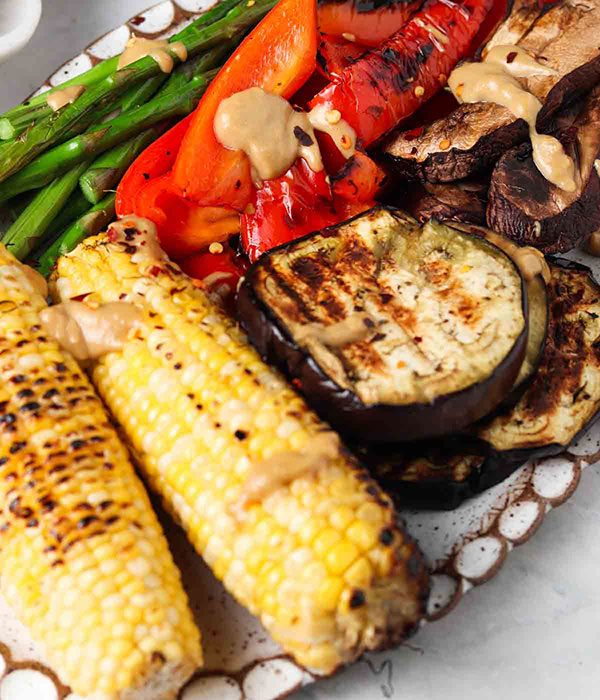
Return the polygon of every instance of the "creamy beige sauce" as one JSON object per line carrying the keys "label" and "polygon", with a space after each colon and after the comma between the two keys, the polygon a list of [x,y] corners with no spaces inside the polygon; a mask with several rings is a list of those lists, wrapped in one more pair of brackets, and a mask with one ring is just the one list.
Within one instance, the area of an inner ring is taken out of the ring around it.
{"label": "creamy beige sauce", "polygon": [[587,238],[584,243],[584,250],[589,254],[596,257],[600,257],[600,230],[591,233]]}
{"label": "creamy beige sauce", "polygon": [[175,54],[181,62],[187,60],[187,50],[185,46],[182,42],[173,42],[171,43],[166,40],[154,40],[137,37],[132,37],[127,43],[125,49],[119,58],[118,69],[121,69],[147,56],[149,56],[156,61],[163,73],[170,73],[173,69],[175,63],[171,53]]}
{"label": "creamy beige sauce", "polygon": [[324,168],[319,147],[314,133],[315,129],[329,134],[341,153],[347,158],[355,153],[356,133],[340,116],[332,120],[330,110],[320,106],[308,113],[294,110],[286,99],[257,87],[253,87],[234,94],[220,102],[214,121],[214,133],[219,142],[227,148],[243,151],[250,160],[254,183],[261,187],[262,181],[282,176],[300,156],[304,158],[313,171],[318,172]]}
{"label": "creamy beige sauce", "polygon": [[318,323],[308,323],[299,328],[295,336],[296,341],[302,344],[308,341],[313,340],[331,348],[340,347],[363,340],[374,331],[375,324],[366,313],[354,313],[340,321],[328,326]]}
{"label": "creamy beige sauce", "polygon": [[550,269],[542,252],[535,248],[528,246],[520,247],[510,241],[502,236],[491,231],[486,231],[485,236],[487,240],[505,252],[516,264],[525,280],[529,281],[539,274],[541,275],[546,283],[550,282],[551,276]]}
{"label": "creamy beige sauce", "polygon": [[560,142],[552,136],[539,134],[536,129],[536,120],[542,104],[535,96],[523,88],[516,78],[521,78],[552,74],[552,70],[539,64],[520,47],[506,45],[493,47],[487,54],[482,62],[466,62],[454,69],[448,79],[450,89],[459,102],[465,103],[486,102],[493,102],[508,108],[516,117],[524,119],[528,123],[533,151],[533,159],[538,169],[549,182],[566,191],[574,191],[576,186],[574,176],[574,162],[565,152]]}
{"label": "creamy beige sauce", "polygon": [[120,243],[125,247],[136,247],[136,252],[132,254],[132,263],[152,263],[166,260],[167,256],[161,247],[159,242],[156,225],[150,220],[133,215],[128,215],[109,225],[109,238],[112,242]]}
{"label": "creamy beige sauce", "polygon": [[16,263],[22,275],[21,282],[27,292],[37,294],[45,298],[48,296],[48,287],[46,279],[36,270],[27,265],[20,263]]}
{"label": "creamy beige sauce", "polygon": [[250,469],[243,487],[241,496],[231,510],[239,519],[243,519],[245,510],[248,505],[261,502],[272,493],[278,489],[289,484],[299,478],[309,476],[330,465],[340,455],[340,443],[339,436],[330,430],[319,434],[301,452],[289,451],[277,454],[256,464]]}
{"label": "creamy beige sauce", "polygon": [[45,332],[57,342],[65,350],[69,352],[79,361],[95,359],[107,353],[122,349],[126,341],[141,322],[142,316],[140,311],[135,305],[125,302],[114,302],[103,304],[95,308],[78,301],[68,301],[42,310],[40,316]]}
{"label": "creamy beige sauce", "polygon": [[72,104],[86,90],[86,86],[75,85],[53,92],[46,97],[46,103],[53,111],[57,111],[67,104]]}
{"label": "creamy beige sauce", "polygon": [[317,105],[308,114],[308,118],[314,129],[320,131],[329,135],[340,152],[348,160],[356,151],[356,131],[342,118],[334,122],[327,118],[333,112],[324,105]]}
{"label": "creamy beige sauce", "polygon": [[217,138],[225,147],[235,150],[242,150],[250,158],[255,184],[260,185],[262,180],[269,180],[280,176],[288,170],[298,157],[304,157],[313,171],[319,171],[323,169],[321,156],[312,125],[309,121],[306,113],[295,111],[287,100],[256,87],[236,93],[220,102],[215,116],[214,129]]}

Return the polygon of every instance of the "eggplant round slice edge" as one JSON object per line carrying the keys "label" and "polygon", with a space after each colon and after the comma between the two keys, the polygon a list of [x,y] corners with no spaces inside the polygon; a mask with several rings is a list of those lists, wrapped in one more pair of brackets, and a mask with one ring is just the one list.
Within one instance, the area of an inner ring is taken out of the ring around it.
{"label": "eggplant round slice edge", "polygon": [[241,322],[251,341],[266,361],[278,366],[295,383],[315,409],[338,430],[366,441],[397,442],[436,437],[456,432],[491,412],[513,387],[525,356],[528,333],[528,310],[525,284],[517,267],[503,251],[479,237],[451,229],[432,220],[422,227],[405,213],[386,207],[377,207],[342,224],[309,235],[269,251],[250,269],[237,299]]}

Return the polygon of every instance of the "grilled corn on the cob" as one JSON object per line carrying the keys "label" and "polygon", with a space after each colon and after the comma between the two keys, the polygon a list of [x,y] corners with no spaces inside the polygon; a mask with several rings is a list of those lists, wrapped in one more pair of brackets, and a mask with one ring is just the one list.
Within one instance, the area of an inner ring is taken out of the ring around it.
{"label": "grilled corn on the cob", "polygon": [[257,616],[284,648],[311,671],[327,674],[366,651],[400,642],[419,622],[427,590],[427,574],[419,551],[395,515],[390,501],[332,438],[333,434],[274,370],[265,365],[233,322],[159,250],[151,223],[129,217],[100,235],[89,239],[59,261],[53,284],[54,295],[64,301],[84,294],[88,305],[124,300],[138,304],[145,317],[137,338],[128,341],[122,351],[103,356],[93,367],[93,381],[126,434],[149,482],[184,526],[193,543],[228,589]]}
{"label": "grilled corn on the cob", "polygon": [[85,698],[152,700],[172,698],[201,661],[199,639],[177,571],[146,493],[93,388],[73,358],[44,335],[39,313],[46,307],[43,290],[32,285],[31,270],[18,263],[0,243],[0,589],[10,606],[43,648],[63,683]]}

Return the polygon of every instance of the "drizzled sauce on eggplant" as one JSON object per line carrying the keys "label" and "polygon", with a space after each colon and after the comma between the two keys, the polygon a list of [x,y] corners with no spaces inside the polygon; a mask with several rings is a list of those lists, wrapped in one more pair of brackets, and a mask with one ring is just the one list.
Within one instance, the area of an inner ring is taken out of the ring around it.
{"label": "drizzled sauce on eggplant", "polygon": [[537,75],[554,75],[553,70],[538,63],[526,52],[518,46],[500,45],[492,48],[481,62],[465,62],[451,72],[448,82],[450,89],[458,101],[464,103],[493,102],[508,108],[517,118],[521,118],[528,123],[533,152],[533,159],[537,168],[548,181],[560,188],[570,192],[575,190],[574,165],[572,160],[565,152],[560,142],[552,136],[538,133],[536,126],[536,119],[542,105],[536,96],[524,89],[517,79],[531,77]]}

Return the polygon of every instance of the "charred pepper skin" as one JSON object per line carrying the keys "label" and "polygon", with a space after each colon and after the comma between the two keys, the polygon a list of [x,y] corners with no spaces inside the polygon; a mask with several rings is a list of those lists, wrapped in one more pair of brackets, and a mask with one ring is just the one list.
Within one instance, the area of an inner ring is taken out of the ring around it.
{"label": "charred pepper skin", "polygon": [[364,147],[368,147],[416,110],[446,84],[448,74],[468,52],[472,42],[493,4],[493,0],[429,0],[421,10],[399,31],[381,45],[369,51],[343,71],[339,80],[331,83],[311,101],[310,106],[326,105],[331,109],[337,109],[355,130]]}

